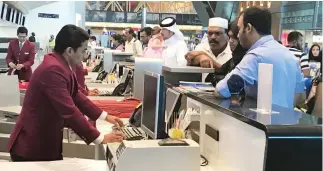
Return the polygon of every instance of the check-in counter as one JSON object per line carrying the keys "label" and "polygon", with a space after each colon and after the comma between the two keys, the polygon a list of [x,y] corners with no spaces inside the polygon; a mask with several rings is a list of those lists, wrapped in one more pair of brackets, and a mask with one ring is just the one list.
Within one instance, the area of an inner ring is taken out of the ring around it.
{"label": "check-in counter", "polygon": [[200,112],[200,125],[199,130],[192,131],[198,134],[201,154],[208,159],[210,167],[215,170],[260,171],[260,170],[269,171],[291,170],[295,171],[312,170],[322,170],[322,127],[320,118],[297,111],[275,105],[272,106],[273,114],[262,114],[256,112],[257,104],[256,100],[250,99],[242,99],[238,96],[230,99],[218,99],[211,93],[182,93],[183,97],[187,98],[186,108],[193,108]]}
{"label": "check-in counter", "polygon": [[4,170],[17,171],[27,170],[34,171],[108,171],[109,169],[106,163],[106,161],[102,160],[101,161],[97,160],[80,159],[74,158],[70,158],[58,161],[40,162],[1,162],[0,165]]}
{"label": "check-in counter", "polygon": [[114,63],[123,62],[133,59],[133,53],[121,52],[122,51],[110,50],[104,50],[104,56],[103,60],[104,70],[108,72],[109,71],[111,70],[114,65]]}
{"label": "check-in counter", "polygon": [[202,74],[213,73],[214,73],[215,70],[212,68],[206,68],[190,66],[163,66],[162,70],[162,74],[164,77],[166,82],[170,84],[177,85],[179,84],[179,81],[198,82],[203,82],[202,75]]}

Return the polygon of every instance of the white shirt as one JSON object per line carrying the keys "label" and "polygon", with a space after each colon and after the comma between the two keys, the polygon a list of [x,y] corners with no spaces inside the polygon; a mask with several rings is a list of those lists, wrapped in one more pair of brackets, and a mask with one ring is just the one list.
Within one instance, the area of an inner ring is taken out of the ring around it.
{"label": "white shirt", "polygon": [[186,44],[184,40],[180,40],[176,39],[176,36],[172,36],[172,37],[166,40],[165,41],[165,45],[167,46],[163,52],[163,55],[162,55],[165,61],[165,65],[168,66],[186,66],[187,64],[187,62],[185,58],[185,54],[188,53],[188,49]]}
{"label": "white shirt", "polygon": [[232,54],[229,43],[228,43],[226,48],[225,48],[223,52],[222,52],[216,56],[213,53],[210,47],[208,42],[204,42],[206,43],[202,43],[196,46],[195,51],[201,51],[205,52],[208,56],[215,60],[215,62],[219,63],[221,65],[225,64],[228,61],[232,58]]}
{"label": "white shirt", "polygon": [[125,52],[129,53],[133,53],[135,56],[142,55],[143,55],[143,50],[142,45],[140,41],[135,39],[134,37],[130,42],[128,41],[125,42]]}
{"label": "white shirt", "polygon": [[18,45],[19,47],[21,43],[21,49],[23,47],[26,41],[22,42],[18,41]]}
{"label": "white shirt", "polygon": [[[104,134],[103,136],[100,132],[99,138],[98,136],[93,142],[95,144],[101,144],[102,143],[104,139]],[[99,119],[104,120],[105,120],[106,116],[107,118],[108,113],[104,111],[103,111],[100,116]]]}

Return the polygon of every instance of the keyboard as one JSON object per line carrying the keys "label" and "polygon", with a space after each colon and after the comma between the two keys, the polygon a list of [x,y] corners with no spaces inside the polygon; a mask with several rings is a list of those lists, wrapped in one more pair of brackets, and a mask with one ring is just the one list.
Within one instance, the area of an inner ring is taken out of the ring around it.
{"label": "keyboard", "polygon": [[136,140],[140,140],[144,138],[143,133],[142,129],[141,131],[140,128],[130,127],[123,127],[121,128],[113,128],[115,129],[119,129],[125,136],[125,140],[131,141]]}
{"label": "keyboard", "polygon": [[106,90],[99,90],[98,95],[99,96],[108,96],[112,94],[110,91]]}
{"label": "keyboard", "polygon": [[100,80],[95,80],[93,81],[89,82],[91,83],[102,83],[102,81]]}

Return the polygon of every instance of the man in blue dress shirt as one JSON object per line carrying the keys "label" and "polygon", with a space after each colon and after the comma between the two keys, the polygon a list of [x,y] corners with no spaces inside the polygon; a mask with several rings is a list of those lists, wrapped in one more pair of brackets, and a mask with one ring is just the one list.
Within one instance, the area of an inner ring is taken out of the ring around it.
{"label": "man in blue dress shirt", "polygon": [[301,73],[300,67],[298,62],[288,49],[276,41],[271,34],[271,13],[266,9],[258,7],[251,7],[241,12],[238,22],[238,26],[239,30],[238,37],[242,46],[247,49],[249,49],[247,53],[237,67],[222,80],[217,84],[215,92],[216,96],[219,97],[229,98],[233,94],[239,94],[244,89],[247,96],[257,97],[258,67],[258,63],[267,63],[273,65],[273,78],[272,101],[273,104],[279,105],[284,107],[293,108],[294,93],[298,91],[296,85],[302,82],[303,76]]}

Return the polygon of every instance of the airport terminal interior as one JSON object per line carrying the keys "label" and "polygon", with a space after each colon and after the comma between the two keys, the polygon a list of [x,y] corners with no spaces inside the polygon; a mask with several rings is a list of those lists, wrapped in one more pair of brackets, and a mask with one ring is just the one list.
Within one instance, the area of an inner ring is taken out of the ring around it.
{"label": "airport terminal interior", "polygon": [[322,171],[322,53],[323,43],[322,20],[322,1],[0,1],[0,170],[9,171],[31,170],[36,171]]}

